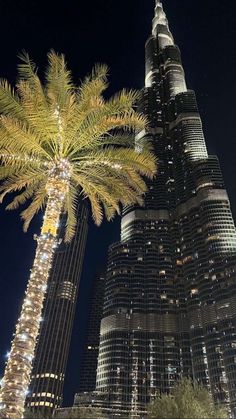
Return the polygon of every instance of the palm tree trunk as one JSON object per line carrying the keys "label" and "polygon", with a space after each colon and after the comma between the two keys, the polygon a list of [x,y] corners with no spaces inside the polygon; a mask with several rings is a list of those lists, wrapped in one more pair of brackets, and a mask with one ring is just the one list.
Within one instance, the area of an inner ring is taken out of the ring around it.
{"label": "palm tree trunk", "polygon": [[16,331],[12,343],[10,354],[7,362],[0,392],[0,418],[18,419],[23,418],[25,400],[28,390],[37,337],[39,332],[43,304],[47,287],[47,283],[52,263],[53,258],[58,241],[57,236],[59,221],[63,206],[65,195],[63,188],[56,182],[52,187],[50,184],[49,195],[44,220],[40,235],[37,239],[37,246],[36,253],[27,288],[20,316],[16,326]]}

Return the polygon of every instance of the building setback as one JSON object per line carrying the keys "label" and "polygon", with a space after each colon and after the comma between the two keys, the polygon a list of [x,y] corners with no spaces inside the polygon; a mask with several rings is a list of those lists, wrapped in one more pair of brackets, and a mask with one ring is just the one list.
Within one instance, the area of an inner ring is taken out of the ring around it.
{"label": "building setback", "polygon": [[151,141],[158,157],[158,177],[150,183],[143,208],[127,208],[123,214],[121,226],[121,240],[110,247],[105,293],[104,312],[102,321],[96,389],[102,402],[112,409],[130,413],[134,416],[146,411],[147,405],[159,391],[168,393],[178,378],[185,376],[195,378],[211,390],[215,401],[221,401],[231,406],[232,412],[236,410],[236,231],[217,156],[208,155],[198,108],[194,91],[187,89],[179,48],[175,45],[161,1],[156,1],[155,16],[153,20],[152,33],[146,44],[146,78],[140,108],[149,119],[149,127],[136,137],[137,147],[141,147],[144,136]]}
{"label": "building setback", "polygon": [[[26,401],[26,407],[30,409],[33,413],[41,412],[44,414],[52,412],[54,408],[60,407],[62,403],[63,388],[67,361],[77,298],[88,228],[88,210],[85,204],[81,204],[78,209],[78,222],[74,238],[70,244],[65,244],[63,240],[56,251],[48,286],[44,307],[40,332],[37,344],[35,358],[33,364],[32,376],[29,395]],[[65,219],[62,219],[62,224],[59,237],[63,237]]]}
{"label": "building setback", "polygon": [[100,326],[102,317],[103,309],[104,295],[105,275],[102,273],[95,277],[93,283],[88,304],[89,308],[88,319],[88,323],[87,334],[85,343],[84,348],[82,365],[79,380],[79,392],[90,392],[96,390],[96,374],[98,358],[98,354],[100,337]]}

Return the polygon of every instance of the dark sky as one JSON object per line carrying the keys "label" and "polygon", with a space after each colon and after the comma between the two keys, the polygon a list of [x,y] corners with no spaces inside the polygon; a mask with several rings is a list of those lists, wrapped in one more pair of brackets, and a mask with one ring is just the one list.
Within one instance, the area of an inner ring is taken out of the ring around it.
{"label": "dark sky", "polygon": [[[73,72],[75,81],[79,81],[89,71],[95,62],[104,62],[109,65],[111,76],[110,94],[124,87],[142,88],[144,80],[144,45],[151,28],[151,20],[153,16],[154,0],[60,0],[0,0],[0,9],[1,23],[0,28],[1,54],[0,77],[5,77],[13,83],[16,75],[17,55],[22,49],[27,50],[41,69],[45,66],[47,52],[52,48],[59,52],[65,53],[69,65]],[[184,0],[164,0],[163,3],[176,41],[181,49],[188,87],[195,89],[203,122],[209,152],[219,156],[234,215],[236,215],[236,184],[235,180],[236,136],[235,126],[236,116],[236,5],[233,0],[206,0],[202,1]],[[27,234],[22,233],[22,225],[17,213],[7,213],[1,205],[0,213],[1,248],[0,259],[0,367],[2,373],[5,360],[5,354],[9,349],[15,322],[17,318],[33,257],[35,245],[33,233],[38,232],[42,219],[38,217]],[[91,224],[81,288],[69,362],[65,393],[65,404],[71,403],[78,384],[81,348],[86,322],[86,298],[95,271],[105,263],[107,248],[109,243],[119,238],[119,219],[109,225],[105,224],[98,230]]]}

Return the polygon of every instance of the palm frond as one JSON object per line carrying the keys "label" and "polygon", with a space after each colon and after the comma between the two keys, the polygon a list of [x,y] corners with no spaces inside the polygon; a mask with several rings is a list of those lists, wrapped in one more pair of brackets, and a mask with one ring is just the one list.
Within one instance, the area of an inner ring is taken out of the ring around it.
{"label": "palm frond", "polygon": [[77,188],[72,184],[71,183],[69,191],[66,198],[65,205],[65,210],[67,213],[66,231],[65,234],[65,242],[69,242],[73,237],[76,231],[77,220],[78,200],[78,188]]}
{"label": "palm frond", "polygon": [[[75,97],[76,104],[74,100],[73,107],[70,107],[70,111],[73,110],[71,117],[68,124],[68,118],[66,117],[67,121],[65,121],[65,140],[68,146],[68,150],[72,148],[78,136],[77,134],[79,130],[82,135],[82,126],[87,117],[88,118],[92,115],[100,113],[101,111],[105,109],[105,101],[102,95],[108,86],[107,81],[107,77],[108,69],[106,65],[97,64],[92,71],[92,73],[88,76],[85,79],[81,84]],[[65,117],[67,112],[65,111]],[[86,140],[88,137],[86,135]],[[81,143],[81,137],[80,140]]]}
{"label": "palm frond", "polygon": [[132,148],[121,148],[117,149],[113,147],[108,147],[102,150],[88,153],[84,156],[79,156],[78,161],[79,166],[83,169],[87,167],[98,165],[102,165],[113,168],[117,170],[126,170],[126,168],[132,169],[145,176],[151,178],[153,178],[156,173],[156,158],[149,151],[143,150],[142,153],[137,152]]}
{"label": "palm frond", "polygon": [[77,186],[79,185],[82,189],[81,194],[83,197],[88,199],[91,205],[92,212],[93,218],[96,224],[100,225],[102,221],[104,212],[103,209],[106,205],[113,209],[114,214],[120,212],[119,208],[119,204],[116,198],[110,194],[105,185],[94,181],[91,177],[81,173],[73,176],[73,180]]}
{"label": "palm frond", "polygon": [[82,149],[88,149],[93,146],[96,142],[101,142],[104,137],[112,136],[115,130],[123,131],[128,131],[132,136],[132,132],[142,130],[146,125],[146,119],[142,116],[132,111],[128,114],[119,116],[114,115],[110,108],[106,107],[90,114],[81,122],[79,119],[75,124],[71,133],[68,133],[68,144],[70,144],[70,156],[77,154],[77,156]]}
{"label": "palm frond", "polygon": [[27,189],[20,194],[15,197],[11,203],[7,205],[6,210],[13,210],[17,209],[22,205],[23,205],[33,196],[35,189],[34,187],[28,187]]}
{"label": "palm frond", "polygon": [[[0,180],[3,180],[8,178],[15,174],[16,172],[20,170],[24,170],[24,172],[26,168],[25,164],[24,166],[22,166],[16,170],[15,164],[14,165],[10,165],[4,166],[3,164],[0,168]],[[2,164],[3,162],[3,160],[0,155],[0,160]],[[26,164],[27,166],[27,163]]]}
{"label": "palm frond", "polygon": [[140,93],[139,91],[123,89],[123,90],[117,93],[109,99],[108,103],[107,103],[109,107],[111,107],[115,112],[120,114],[122,112],[127,114],[127,110],[132,109],[136,105],[137,105],[138,101],[140,98]]}
{"label": "palm frond", "polygon": [[34,89],[29,82],[24,80],[20,80],[17,86],[17,90],[20,97],[25,117],[24,120],[34,131],[34,132],[40,136],[41,140],[40,142],[44,143],[47,141],[51,141],[57,137],[58,133],[58,125],[56,119],[47,102],[42,89],[40,85]]}
{"label": "palm frond", "polygon": [[101,203],[98,196],[96,192],[90,192],[90,194],[89,195],[83,194],[84,198],[88,198],[89,202],[91,206],[91,210],[93,219],[96,225],[99,226],[101,225],[103,218],[103,211]]}
{"label": "palm frond", "polygon": [[21,217],[24,222],[24,224],[23,228],[24,232],[28,232],[27,231],[31,222],[33,218],[39,211],[45,207],[47,198],[47,193],[44,184],[44,188],[43,186],[35,192],[32,203],[28,206],[28,208],[23,211],[22,210]]}
{"label": "palm frond", "polygon": [[96,99],[103,101],[102,94],[107,89],[108,85],[107,79],[108,73],[108,67],[103,64],[96,64],[93,69],[90,75],[89,74],[81,84],[78,90],[78,105],[80,112],[86,113],[89,111],[90,113],[95,106],[95,109],[97,105],[96,103]]}
{"label": "palm frond", "polygon": [[[142,195],[146,190],[146,184],[137,176],[133,173],[133,177],[120,173],[107,169],[107,167],[103,168],[95,168],[91,167],[84,171],[78,170],[76,174],[73,174],[73,179],[82,189],[82,194],[90,200],[90,198],[96,196],[101,208],[101,204],[102,204],[105,214],[109,219],[113,218],[115,214],[120,214],[120,202],[123,205],[137,204],[142,205],[143,203]],[[101,222],[101,218],[100,221],[95,220],[98,225]]]}
{"label": "palm frond", "polygon": [[[28,168],[36,169],[40,169],[44,170],[46,166],[44,161],[42,161],[36,157],[31,156],[26,154],[17,153],[17,150],[14,150],[15,154],[7,150],[0,154],[0,162],[2,166],[0,169],[0,179],[5,179],[11,175],[18,174],[19,170],[24,172]],[[5,172],[5,177],[4,175]]]}
{"label": "palm frond", "polygon": [[90,201],[93,217],[97,225],[101,224],[104,214],[109,220],[121,212],[121,205],[143,204],[143,196],[147,189],[143,176],[152,179],[155,175],[157,162],[149,143],[144,139],[139,148],[134,134],[146,128],[147,122],[146,118],[135,110],[139,96],[139,92],[123,90],[107,100],[103,97],[104,92],[108,86],[108,66],[98,64],[77,89],[74,85],[71,73],[67,67],[64,56],[51,51],[48,55],[48,64],[44,85],[38,76],[36,66],[26,52],[20,54],[19,76],[16,93],[6,81],[0,81],[0,162],[2,166],[0,170],[0,201],[8,194],[19,192],[6,209],[14,209],[30,200],[30,204],[22,213],[25,231],[34,215],[47,203],[47,196],[54,175],[58,182],[61,176],[62,182],[68,179],[62,204],[67,214],[66,241],[70,240],[75,232],[78,195]]}
{"label": "palm frond", "polygon": [[27,53],[24,50],[19,56],[21,62],[18,67],[19,79],[17,86],[17,92],[21,98],[21,102],[23,107],[26,120],[36,129],[41,133],[43,129],[45,139],[49,137],[45,135],[50,128],[51,134],[55,134],[56,124],[55,118],[51,115],[50,110],[48,99],[44,88],[37,74],[36,66]]}
{"label": "palm frond", "polygon": [[36,156],[44,158],[50,159],[50,155],[40,144],[40,136],[38,135],[23,122],[11,117],[2,115],[0,118],[0,141],[1,147],[6,148],[10,151],[12,150],[14,153],[18,153],[20,154],[25,153],[31,156]]}
{"label": "palm frond", "polygon": [[14,175],[7,177],[7,180],[0,185],[0,191],[1,193],[0,198],[0,202],[2,202],[3,198],[8,194],[14,192],[20,191],[25,188],[29,188],[33,186],[31,185],[39,184],[44,181],[45,178],[43,173],[32,168],[28,168],[27,170],[14,173]]}
{"label": "palm frond", "polygon": [[33,86],[39,83],[41,86],[41,82],[37,76],[37,72],[35,63],[31,60],[28,54],[24,49],[18,56],[21,62],[18,66],[18,76],[20,80],[27,80]]}
{"label": "palm frond", "polygon": [[53,50],[48,53],[48,60],[49,64],[46,73],[46,79],[47,83],[46,85],[47,95],[49,99],[54,110],[59,109],[61,112],[66,106],[71,93],[74,92],[74,85],[72,79],[71,71],[68,70],[66,65],[65,58],[63,54],[56,54]]}
{"label": "palm frond", "polygon": [[23,109],[21,104],[19,98],[12,87],[10,85],[7,80],[1,79],[0,82],[0,113],[4,115],[9,115],[16,118],[23,119],[24,115]]}

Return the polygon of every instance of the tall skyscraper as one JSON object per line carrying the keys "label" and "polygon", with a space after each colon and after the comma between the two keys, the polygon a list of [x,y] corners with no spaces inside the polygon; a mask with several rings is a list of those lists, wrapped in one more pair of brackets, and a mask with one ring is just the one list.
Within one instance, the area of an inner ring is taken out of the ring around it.
{"label": "tall skyscraper", "polygon": [[[88,210],[85,204],[81,204],[78,208],[78,222],[74,239],[70,244],[65,244],[63,240],[56,251],[52,269],[49,280],[48,289],[45,301],[40,332],[37,344],[35,359],[33,364],[32,377],[29,395],[26,402],[26,407],[32,411],[32,414],[39,411],[45,414],[52,412],[54,408],[60,407],[62,402],[64,379],[70,344],[77,297],[82,267],[88,227]],[[59,237],[64,237],[65,219],[63,218]]]}
{"label": "tall skyscraper", "polygon": [[176,380],[184,376],[195,378],[210,389],[216,401],[222,401],[231,406],[232,412],[236,409],[236,231],[217,156],[208,155],[194,91],[187,89],[179,48],[175,43],[161,2],[157,0],[151,35],[146,44],[146,78],[140,108],[149,119],[149,127],[137,135],[136,146],[141,147],[143,138],[148,137],[157,152],[159,168],[157,178],[150,183],[143,208],[127,208],[124,212],[121,225],[121,241],[110,246],[105,296],[104,315],[102,320],[97,379],[97,391],[111,409],[117,409],[135,415],[145,411],[147,405],[158,391],[169,392]]}
{"label": "tall skyscraper", "polygon": [[101,273],[95,276],[91,291],[89,300],[88,304],[89,308],[87,334],[85,342],[84,349],[82,364],[79,380],[79,393],[88,392],[93,392],[96,388],[96,373],[97,367],[99,346],[100,336],[100,327],[103,311],[104,295],[105,275]]}

